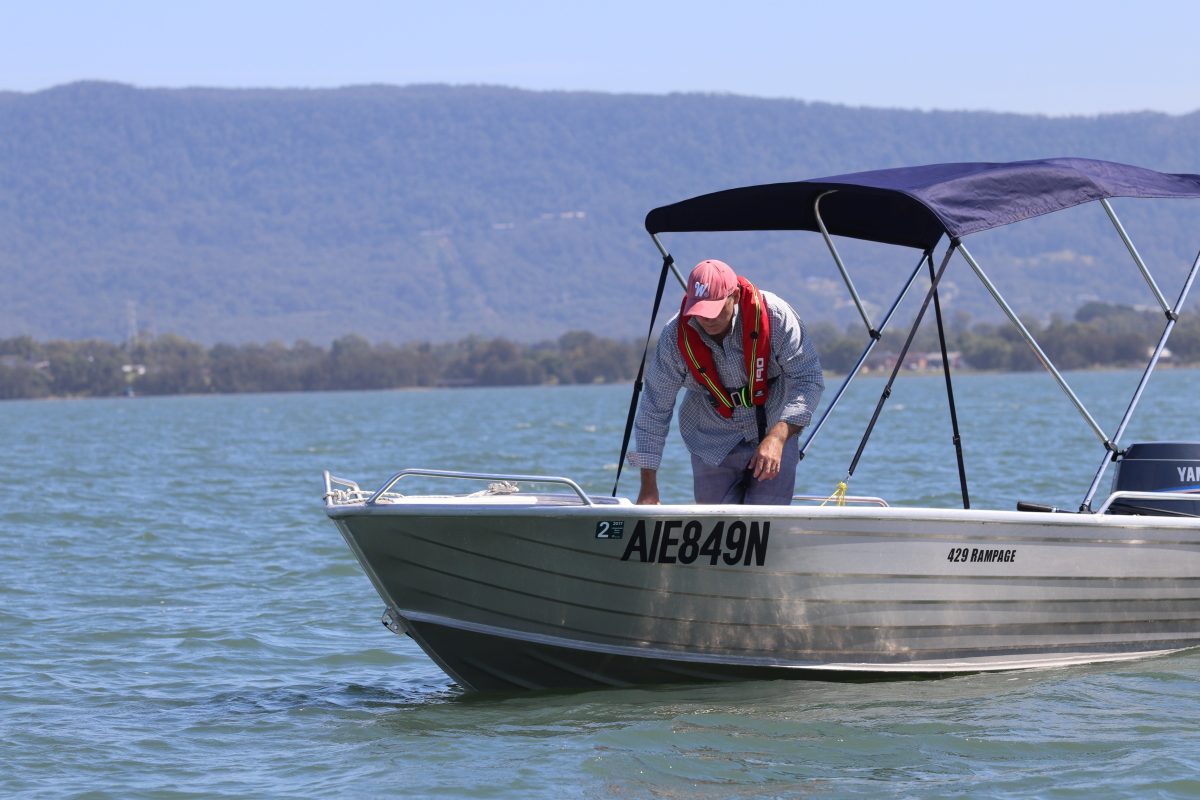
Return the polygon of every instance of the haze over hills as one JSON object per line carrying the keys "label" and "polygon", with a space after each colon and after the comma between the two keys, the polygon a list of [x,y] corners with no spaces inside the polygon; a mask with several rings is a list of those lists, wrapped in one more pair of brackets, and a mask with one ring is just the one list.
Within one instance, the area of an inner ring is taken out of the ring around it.
{"label": "haze over hills", "polygon": [[[580,328],[611,336],[642,336],[660,261],[641,224],[648,209],[689,196],[742,184],[802,179],[875,168],[945,161],[1000,161],[1068,155],[1117,160],[1171,172],[1200,172],[1200,113],[1057,118],[973,112],[915,112],[700,94],[658,96],[526,91],[490,87],[370,86],[331,90],[144,90],[116,84],[78,83],[32,94],[0,93],[0,336],[121,339],[131,300],[142,323],[207,343],[307,339],[320,344],[350,332],[375,340],[457,339],[470,333],[535,341]],[[1092,206],[971,238],[972,250],[1020,312],[1033,316],[1072,312],[1086,300],[1152,303],[1102,210]],[[820,239],[809,234],[664,236],[684,268],[704,257],[722,257],[765,286],[785,295],[808,319],[850,320],[844,289]],[[1113,203],[1170,297],[1195,253],[1200,207],[1190,202]],[[874,306],[887,305],[919,254],[845,241],[839,244],[860,290]],[[946,310],[981,317],[996,314],[969,273],[957,265],[948,276]]]}

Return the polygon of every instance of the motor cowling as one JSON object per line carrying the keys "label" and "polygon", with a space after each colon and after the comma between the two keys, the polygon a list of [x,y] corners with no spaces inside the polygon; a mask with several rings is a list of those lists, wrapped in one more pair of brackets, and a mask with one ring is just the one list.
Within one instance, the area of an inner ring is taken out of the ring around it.
{"label": "motor cowling", "polygon": [[1196,501],[1119,498],[1109,508],[1109,513],[1118,514],[1181,516],[1200,516],[1200,442],[1150,442],[1131,444],[1117,461],[1112,491],[1191,493],[1196,495]]}

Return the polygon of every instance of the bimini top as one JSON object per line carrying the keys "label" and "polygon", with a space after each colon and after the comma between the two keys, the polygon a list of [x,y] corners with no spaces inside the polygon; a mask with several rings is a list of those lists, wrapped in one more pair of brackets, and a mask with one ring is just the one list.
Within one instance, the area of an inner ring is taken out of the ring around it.
{"label": "bimini top", "polygon": [[1200,174],[1168,174],[1113,162],[1076,158],[1055,158],[1007,163],[952,163],[877,170],[802,181],[743,187],[703,195],[652,210],[644,222],[649,233],[667,232],[777,230],[819,230],[813,204],[818,197],[830,191],[820,202],[820,215],[830,234],[930,250],[943,234],[956,238],[1108,197],[1170,198],[1200,198]]}

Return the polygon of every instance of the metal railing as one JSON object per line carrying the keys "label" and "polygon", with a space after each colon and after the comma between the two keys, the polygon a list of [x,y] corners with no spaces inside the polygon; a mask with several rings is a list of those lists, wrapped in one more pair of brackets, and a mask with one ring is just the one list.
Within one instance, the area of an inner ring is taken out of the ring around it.
{"label": "metal railing", "polygon": [[363,489],[354,481],[332,475],[328,470],[323,470],[324,490],[323,498],[327,505],[342,505],[354,503],[365,502],[372,493]]}
{"label": "metal railing", "polygon": [[472,472],[412,468],[399,471],[390,477],[381,488],[366,498],[366,505],[374,505],[402,479],[413,476],[473,480],[486,480],[500,482],[527,483],[542,483],[561,484],[570,488],[579,498],[584,505],[591,506],[595,505],[591,499],[577,483],[567,477],[553,476]]}
{"label": "metal railing", "polygon": [[[846,505],[850,504],[859,505],[873,505],[883,507],[890,507],[888,503],[882,498],[874,496],[866,496],[846,495],[838,505]],[[793,501],[810,502],[825,502],[831,500],[830,496],[826,495],[793,495]]]}
{"label": "metal railing", "polygon": [[[1195,503],[1200,502],[1200,494],[1180,492],[1154,492],[1121,490],[1113,492],[1105,501],[1095,513],[1099,515],[1107,513],[1110,507],[1119,502],[1127,500],[1156,501],[1174,501]],[[1189,514],[1181,514],[1181,516],[1192,516]]]}

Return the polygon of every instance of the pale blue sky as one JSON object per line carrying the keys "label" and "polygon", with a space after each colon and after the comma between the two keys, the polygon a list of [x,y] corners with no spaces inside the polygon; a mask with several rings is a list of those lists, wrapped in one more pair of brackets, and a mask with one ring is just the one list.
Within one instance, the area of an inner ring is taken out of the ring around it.
{"label": "pale blue sky", "polygon": [[931,109],[977,109],[1060,115],[1152,110],[1178,114],[1200,110],[1200,3],[1189,0],[1039,0],[897,0],[893,2],[784,2],[773,0],[607,1],[587,3],[574,0],[493,2],[450,0],[427,2],[237,0],[111,0],[0,0],[0,90],[34,91],[82,79],[103,79],[150,87],[332,87],[370,83],[484,83],[528,88],[650,93],[702,91],[832,102],[856,106]]}

